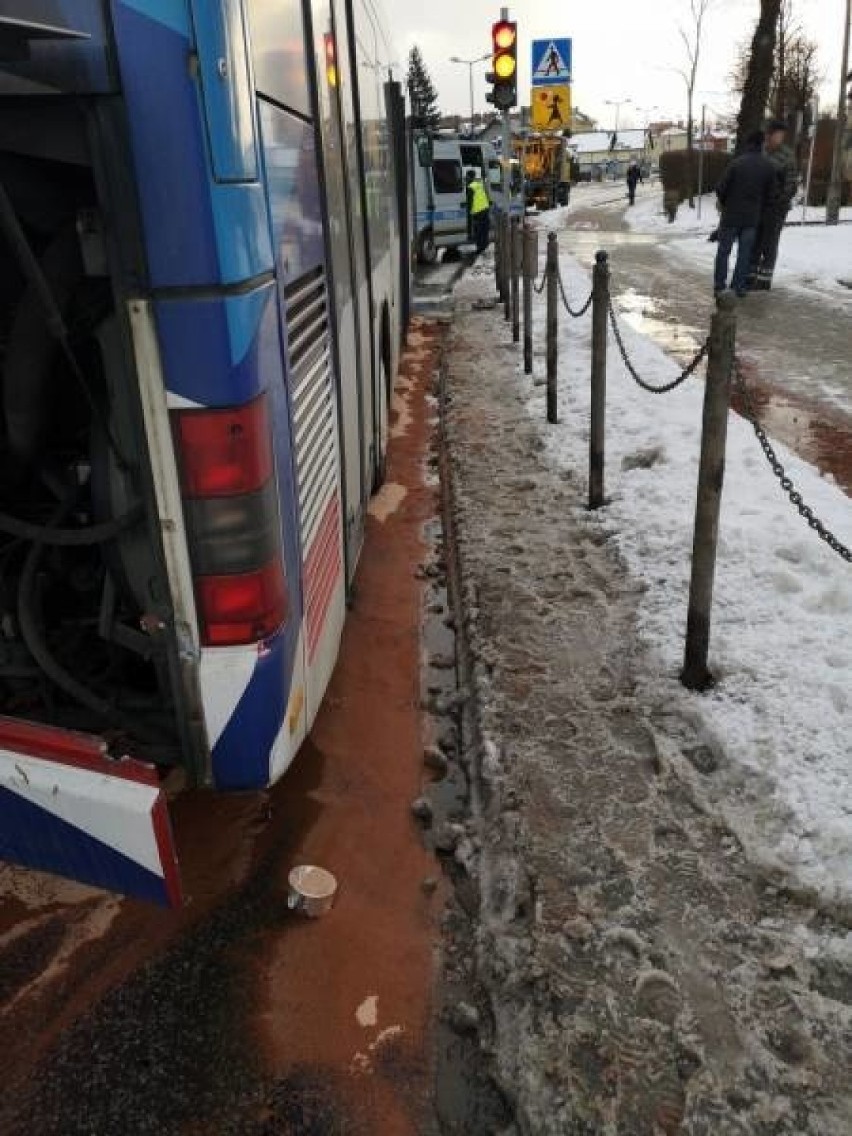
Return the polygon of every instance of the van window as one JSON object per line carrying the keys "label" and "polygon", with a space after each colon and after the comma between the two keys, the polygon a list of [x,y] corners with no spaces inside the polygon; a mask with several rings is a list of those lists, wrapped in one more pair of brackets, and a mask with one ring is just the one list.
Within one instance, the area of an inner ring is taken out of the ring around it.
{"label": "van window", "polygon": [[453,159],[442,159],[436,158],[433,163],[432,169],[434,189],[435,193],[459,193],[463,191],[462,170],[460,161]]}
{"label": "van window", "polygon": [[461,160],[464,165],[470,167],[475,167],[481,172],[483,168],[483,162],[481,146],[468,144],[462,144],[460,147]]}

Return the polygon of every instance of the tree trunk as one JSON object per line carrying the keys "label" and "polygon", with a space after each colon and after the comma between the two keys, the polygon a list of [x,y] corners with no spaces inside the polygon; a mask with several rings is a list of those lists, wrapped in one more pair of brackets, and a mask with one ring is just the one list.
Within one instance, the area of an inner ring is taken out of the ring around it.
{"label": "tree trunk", "polygon": [[759,19],[752,42],[737,124],[736,152],[740,153],[744,148],[746,138],[750,133],[763,127],[765,112],[773,71],[775,36],[782,0],[761,0]]}

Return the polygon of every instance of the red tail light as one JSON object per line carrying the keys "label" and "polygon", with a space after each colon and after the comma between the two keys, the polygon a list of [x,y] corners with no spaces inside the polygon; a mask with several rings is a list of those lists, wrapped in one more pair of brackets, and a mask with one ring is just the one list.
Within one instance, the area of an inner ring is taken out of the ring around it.
{"label": "red tail light", "polygon": [[197,580],[202,622],[202,635],[205,642],[210,646],[247,644],[266,638],[278,629],[288,614],[287,590],[283,571],[279,560],[257,571],[236,575],[214,576],[199,576]]}
{"label": "red tail light", "polygon": [[271,477],[273,469],[272,447],[265,395],[261,395],[246,406],[221,409],[177,412],[174,416],[178,444],[181,455],[184,492],[188,497],[201,498],[249,493],[260,488]]}
{"label": "red tail light", "polygon": [[186,520],[196,586],[202,642],[212,647],[254,643],[272,635],[286,621],[289,605],[281,549],[280,524],[271,435],[265,394],[243,406],[220,409],[173,411],[173,425],[180,461]]}

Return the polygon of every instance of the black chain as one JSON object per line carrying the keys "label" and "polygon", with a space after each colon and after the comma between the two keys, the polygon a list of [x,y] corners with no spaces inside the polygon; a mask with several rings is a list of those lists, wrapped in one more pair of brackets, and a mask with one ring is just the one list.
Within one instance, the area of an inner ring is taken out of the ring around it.
{"label": "black chain", "polygon": [[540,294],[543,290],[545,286],[547,279],[547,267],[546,265],[543,271],[541,279],[538,284],[534,284],[534,290],[536,294]]}
{"label": "black chain", "polygon": [[571,317],[578,318],[584,315],[591,305],[593,297],[593,292],[590,292],[589,296],[583,307],[578,310],[573,310],[570,305],[567,297],[561,275],[561,272],[557,264],[557,279],[563,304]]}
{"label": "black chain", "polygon": [[847,562],[852,562],[852,551],[834,536],[824,525],[804,501],[785,470],[766,434],[759,422],[737,359],[733,363],[734,387],[741,396],[746,418],[751,424],[767,459],[782,488],[801,516],[805,518],[809,526],[832,550],[836,552]]}
{"label": "black chain", "polygon": [[616,319],[611,297],[608,297],[608,310],[611,326],[624,364],[634,381],[643,389],[652,393],[666,393],[676,388],[692,375],[708,352],[710,340],[708,336],[693,359],[679,376],[670,382],[660,386],[655,386],[644,381],[636,370],[628,356]]}

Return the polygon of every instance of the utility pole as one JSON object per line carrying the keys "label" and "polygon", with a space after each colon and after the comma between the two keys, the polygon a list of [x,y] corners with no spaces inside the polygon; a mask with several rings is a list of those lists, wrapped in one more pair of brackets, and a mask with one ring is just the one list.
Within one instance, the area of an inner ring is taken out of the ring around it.
{"label": "utility pole", "polygon": [[826,199],[826,224],[836,225],[839,220],[842,192],[842,150],[847,124],[847,107],[846,88],[849,63],[850,21],[852,19],[852,0],[846,0],[839,97],[838,101],[836,130],[834,140],[831,174]]}

